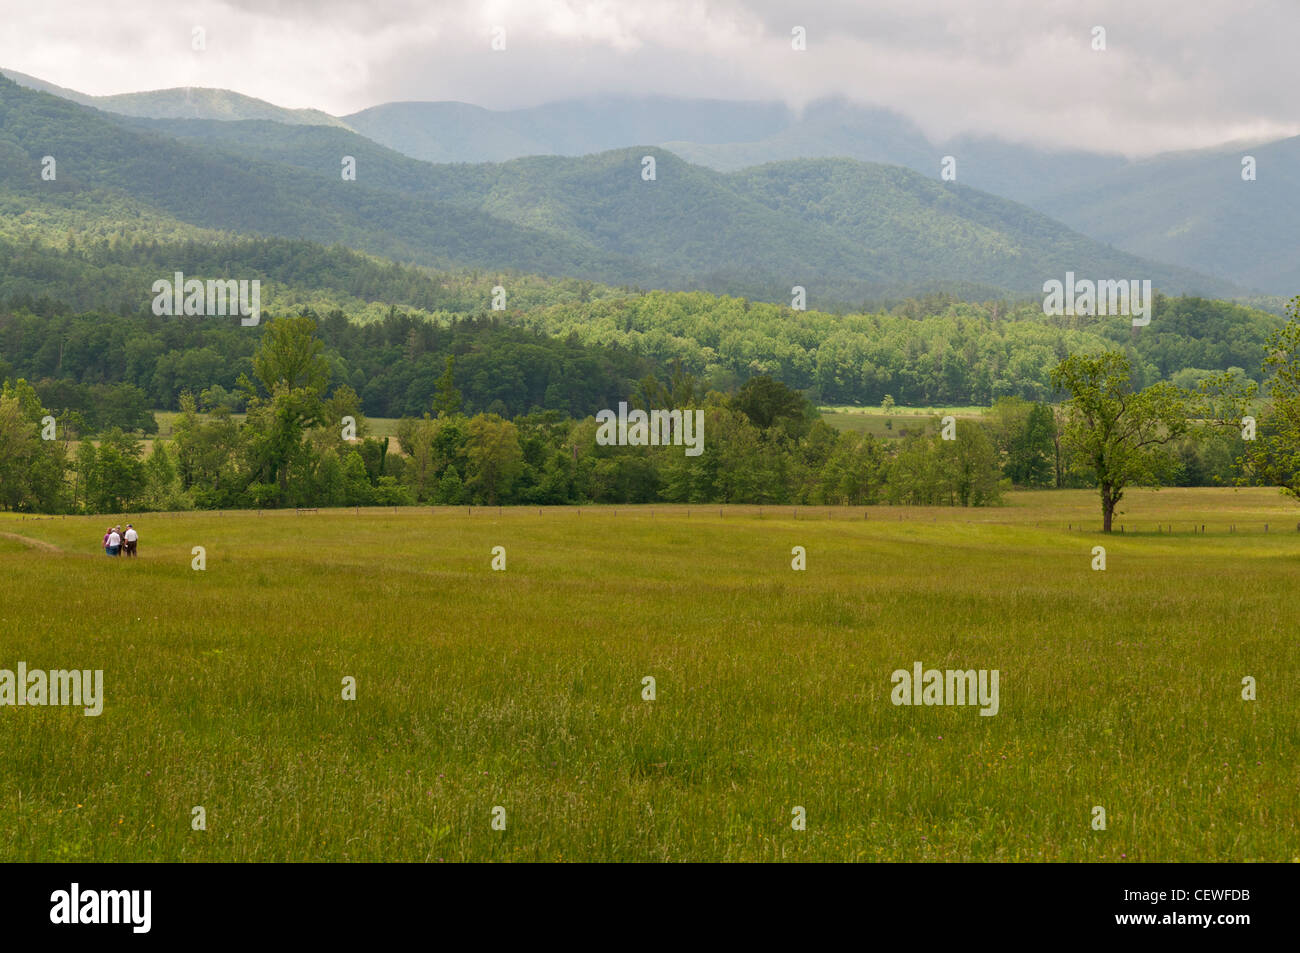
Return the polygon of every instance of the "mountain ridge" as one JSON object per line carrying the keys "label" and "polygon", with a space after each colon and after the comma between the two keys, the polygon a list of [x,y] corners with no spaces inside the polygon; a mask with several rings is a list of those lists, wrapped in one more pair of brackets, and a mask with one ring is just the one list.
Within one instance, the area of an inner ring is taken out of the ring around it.
{"label": "mountain ridge", "polygon": [[[804,286],[815,301],[848,303],[948,282],[1032,293],[1067,270],[1119,277],[1148,276],[1164,291],[1230,296],[1240,289],[1191,271],[1146,261],[1092,241],[1026,207],[955,183],[943,183],[899,167],[873,166],[851,160],[801,160],[764,173],[724,173],[691,164],[656,146],[636,146],[579,158],[535,156],[496,164],[431,164],[403,156],[347,129],[259,120],[142,119],[113,115],[20,87],[0,80],[0,165],[11,192],[25,182],[31,201],[49,202],[75,189],[98,189],[132,198],[190,225],[238,233],[345,243],[367,253],[427,266],[457,265],[571,276],[616,285],[702,290],[787,301],[795,285]],[[41,182],[38,160],[47,153],[59,156],[58,182]],[[342,181],[339,168],[343,154],[357,159],[357,181]],[[802,206],[772,192],[777,179],[803,194]],[[656,178],[641,176],[643,155],[656,157]]]}

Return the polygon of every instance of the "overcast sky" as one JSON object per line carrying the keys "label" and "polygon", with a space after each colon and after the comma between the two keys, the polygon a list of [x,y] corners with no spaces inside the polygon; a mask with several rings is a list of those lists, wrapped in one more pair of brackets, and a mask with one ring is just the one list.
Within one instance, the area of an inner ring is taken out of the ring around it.
{"label": "overcast sky", "polygon": [[[0,65],[94,95],[181,86],[223,87],[289,107],[315,107],[340,115],[392,100],[457,100],[500,109],[601,92],[782,100],[796,106],[829,94],[893,108],[915,120],[933,139],[964,131],[982,131],[1017,140],[1139,154],[1244,139],[1300,134],[1299,0],[807,0],[306,0],[0,0]],[[791,49],[791,30],[805,27],[807,50]],[[1093,27],[1105,27],[1106,51],[1093,51]],[[495,26],[505,29],[505,51],[490,49]],[[193,28],[205,30],[206,50],[192,50]]]}

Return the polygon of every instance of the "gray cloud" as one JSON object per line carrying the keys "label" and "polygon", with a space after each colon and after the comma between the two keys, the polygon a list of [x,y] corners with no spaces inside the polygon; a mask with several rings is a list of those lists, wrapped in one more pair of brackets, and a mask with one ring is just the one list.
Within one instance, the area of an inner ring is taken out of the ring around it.
{"label": "gray cloud", "polygon": [[[0,64],[94,95],[185,85],[224,87],[290,107],[314,107],[341,114],[388,100],[459,100],[501,109],[596,93],[783,100],[796,106],[830,94],[897,109],[935,137],[977,131],[1029,142],[1139,154],[1300,132],[1293,91],[1300,86],[1300,62],[1291,47],[1300,27],[1300,7],[1291,0],[1150,0],[1138,6],[1129,0],[987,0],[977,5],[965,0],[821,0],[813,4],[772,0],[221,0],[201,0],[180,9],[171,0],[0,2]],[[807,51],[791,50],[791,28],[807,29]],[[1091,29],[1105,27],[1107,50],[1091,50]],[[191,49],[191,30],[198,25],[206,31],[207,49]],[[491,30],[506,30],[506,51],[490,50]]]}

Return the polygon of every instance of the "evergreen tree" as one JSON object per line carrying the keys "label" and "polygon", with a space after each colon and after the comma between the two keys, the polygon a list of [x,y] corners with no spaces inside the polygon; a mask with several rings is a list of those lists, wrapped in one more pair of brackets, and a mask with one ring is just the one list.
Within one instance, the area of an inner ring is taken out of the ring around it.
{"label": "evergreen tree", "polygon": [[461,411],[462,405],[462,397],[460,392],[454,385],[454,356],[448,354],[444,374],[436,381],[433,408],[435,416],[440,417],[455,415]]}

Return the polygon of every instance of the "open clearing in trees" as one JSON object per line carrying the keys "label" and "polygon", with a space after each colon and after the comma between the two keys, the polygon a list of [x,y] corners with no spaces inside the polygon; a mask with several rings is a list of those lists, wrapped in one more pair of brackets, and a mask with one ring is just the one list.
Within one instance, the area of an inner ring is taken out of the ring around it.
{"label": "open clearing in trees", "polygon": [[[110,516],[0,520],[0,669],[104,669],[103,715],[56,707],[0,707],[0,858],[7,860],[841,860],[1281,861],[1300,856],[1300,727],[1295,716],[1300,679],[1300,508],[1270,489],[1133,491],[1113,537],[1102,537],[1094,491],[1012,492],[1007,506],[988,509],[853,508],[687,507],[347,510],[139,515],[140,559],[109,559],[99,545]],[[892,705],[892,671],[925,668],[999,670],[1000,713],[984,718],[977,708]],[[1106,546],[1107,570],[1091,569],[1093,546]],[[791,570],[793,546],[806,547],[807,570]],[[206,547],[206,571],[191,569],[193,546]],[[491,570],[494,546],[506,548],[506,571]],[[1242,700],[1244,677],[1257,680],[1257,700]],[[792,829],[793,808],[806,809],[806,831]],[[205,808],[206,830],[191,829],[194,807]],[[1106,830],[1092,829],[1095,806],[1106,809]],[[346,676],[356,678],[356,700],[342,699]],[[644,677],[655,678],[655,700],[642,700]],[[505,830],[493,829],[493,808],[504,808]]]}

